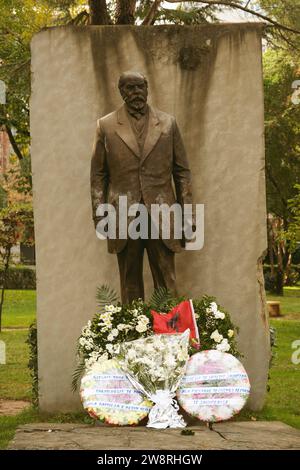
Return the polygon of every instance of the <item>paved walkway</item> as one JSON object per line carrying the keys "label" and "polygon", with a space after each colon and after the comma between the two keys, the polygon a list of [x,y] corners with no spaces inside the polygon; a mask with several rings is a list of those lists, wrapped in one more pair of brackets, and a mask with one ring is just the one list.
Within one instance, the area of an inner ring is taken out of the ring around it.
{"label": "paved walkway", "polygon": [[212,432],[204,425],[187,428],[194,431],[194,435],[187,436],[181,435],[181,430],[176,429],[158,430],[150,429],[142,426],[136,427],[124,427],[94,426],[75,424],[59,424],[47,423],[23,425],[18,428],[14,439],[7,448],[14,450],[47,449],[52,450],[122,450],[131,449],[154,450],[188,450],[229,449],[262,449],[275,450],[284,449],[291,450],[300,449],[300,431],[280,422],[258,422],[227,422],[214,425]]}

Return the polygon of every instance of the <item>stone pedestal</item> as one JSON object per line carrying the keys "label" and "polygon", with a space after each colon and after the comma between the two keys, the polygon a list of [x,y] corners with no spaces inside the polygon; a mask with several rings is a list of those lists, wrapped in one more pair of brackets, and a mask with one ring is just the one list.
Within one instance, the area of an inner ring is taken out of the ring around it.
{"label": "stone pedestal", "polygon": [[[75,362],[75,344],[82,327],[96,312],[95,288],[103,283],[119,288],[116,256],[107,254],[106,243],[96,238],[91,218],[89,175],[91,154],[97,119],[121,105],[117,84],[120,73],[128,69],[144,72],[149,82],[149,101],[153,106],[175,115],[185,142],[192,171],[195,202],[205,204],[205,241],[203,250],[182,253],[177,256],[177,278],[181,292],[193,297],[206,293],[214,296],[229,311],[240,328],[239,342],[244,364],[250,376],[252,391],[249,406],[253,409],[261,408],[264,400],[269,362],[269,334],[261,263],[262,255],[267,246],[266,232],[263,94],[261,52],[261,24],[254,23],[205,26],[105,27],[62,27],[45,30],[36,35],[32,43],[33,94],[31,100],[31,120],[37,275],[38,340],[41,408],[46,411],[67,411],[80,408],[79,396],[71,393],[71,378]],[[148,264],[145,263],[146,293],[153,291]]]}

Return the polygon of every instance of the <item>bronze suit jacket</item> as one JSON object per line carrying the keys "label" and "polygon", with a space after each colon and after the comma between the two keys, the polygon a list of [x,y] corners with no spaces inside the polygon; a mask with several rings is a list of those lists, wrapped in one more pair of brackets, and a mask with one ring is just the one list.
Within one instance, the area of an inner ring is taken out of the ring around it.
{"label": "bronze suit jacket", "polygon": [[[143,150],[141,154],[124,105],[122,107],[98,120],[91,164],[91,191],[93,218],[96,222],[96,210],[99,204],[107,202],[113,205],[118,213],[118,199],[120,195],[127,195],[128,201],[128,207],[134,203],[139,203],[143,199],[149,213],[152,204],[166,204],[171,205],[176,202],[192,204],[191,175],[183,142],[174,117],[149,106],[149,117],[148,130]],[[184,243],[181,239],[174,239],[174,231],[172,226],[169,240],[163,240],[169,249],[175,252],[181,251]],[[119,253],[125,246],[128,240],[120,239],[112,240],[108,238],[108,252],[113,253]],[[175,186],[175,191],[173,190],[172,179]]]}

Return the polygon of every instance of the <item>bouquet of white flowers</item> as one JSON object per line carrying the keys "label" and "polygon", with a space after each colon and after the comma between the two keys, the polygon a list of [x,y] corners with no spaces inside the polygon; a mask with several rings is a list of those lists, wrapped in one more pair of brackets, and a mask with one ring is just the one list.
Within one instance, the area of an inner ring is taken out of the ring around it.
{"label": "bouquet of white flowers", "polygon": [[121,343],[118,358],[121,368],[126,372],[129,379],[135,387],[143,393],[154,405],[149,414],[149,420],[147,426],[155,428],[169,428],[185,427],[186,424],[183,419],[178,413],[179,407],[174,399],[176,390],[184,374],[186,365],[188,358],[188,347],[190,330],[186,330],[183,334],[160,334],[129,342]]}

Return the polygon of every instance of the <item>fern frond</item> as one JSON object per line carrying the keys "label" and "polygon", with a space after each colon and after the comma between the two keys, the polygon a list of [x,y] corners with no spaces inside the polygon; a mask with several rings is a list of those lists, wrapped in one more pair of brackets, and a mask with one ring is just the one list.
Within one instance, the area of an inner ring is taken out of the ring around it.
{"label": "fern frond", "polygon": [[85,363],[84,359],[81,359],[81,360],[76,367],[72,376],[72,390],[74,394],[78,388],[78,383],[84,372],[85,367]]}
{"label": "fern frond", "polygon": [[101,286],[97,288],[97,292],[96,297],[98,304],[101,310],[102,309],[107,305],[112,305],[110,304],[116,305],[118,301],[118,296],[115,290],[107,285],[101,285]]}
{"label": "fern frond", "polygon": [[164,311],[168,309],[169,305],[173,298],[172,294],[167,288],[163,287],[159,287],[158,289],[154,290],[150,300],[150,304],[153,309],[157,311]]}

